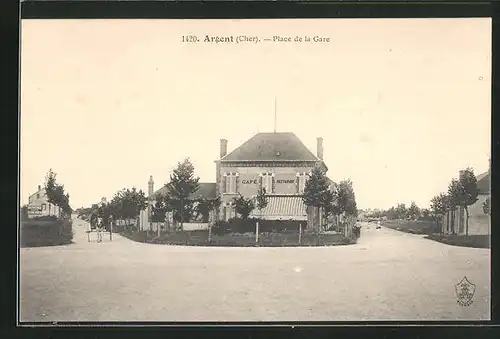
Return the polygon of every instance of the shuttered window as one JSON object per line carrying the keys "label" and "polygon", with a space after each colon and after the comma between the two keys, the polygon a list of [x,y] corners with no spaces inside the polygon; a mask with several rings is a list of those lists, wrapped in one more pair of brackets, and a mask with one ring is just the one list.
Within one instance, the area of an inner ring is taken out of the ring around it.
{"label": "shuttered window", "polygon": [[223,176],[224,180],[225,193],[229,193],[233,194],[238,192],[238,179],[239,173],[235,172],[228,172],[223,174],[225,175]]}
{"label": "shuttered window", "polygon": [[274,193],[274,173],[270,172],[263,172],[265,173],[261,173],[260,176],[261,187],[265,189],[266,193]]}
{"label": "shuttered window", "polygon": [[303,172],[299,172],[301,173],[297,173],[297,190],[299,194],[303,194],[304,192],[305,186],[307,179],[307,173]]}

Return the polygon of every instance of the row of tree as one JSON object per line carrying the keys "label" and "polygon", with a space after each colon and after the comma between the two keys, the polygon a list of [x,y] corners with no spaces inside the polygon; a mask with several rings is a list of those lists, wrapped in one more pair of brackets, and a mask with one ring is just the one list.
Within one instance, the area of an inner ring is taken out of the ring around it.
{"label": "row of tree", "polygon": [[415,202],[411,202],[410,206],[408,208],[405,203],[400,203],[386,210],[380,210],[367,213],[367,217],[378,218],[382,218],[384,217],[390,220],[397,220],[395,219],[404,220],[428,220],[430,221],[434,219],[430,210],[425,208],[420,208]]}
{"label": "row of tree", "polygon": [[358,211],[352,181],[349,179],[341,181],[338,183],[330,182],[322,168],[318,166],[313,168],[306,183],[302,199],[305,205],[309,207],[315,207],[317,211],[323,210],[327,218],[334,215],[357,216]]}
{"label": "row of tree", "polygon": [[[182,230],[184,221],[199,216],[208,219],[210,211],[215,210],[220,204],[220,199],[191,199],[192,194],[196,192],[199,188],[199,177],[194,176],[194,167],[188,158],[181,162],[179,162],[170,177],[170,181],[166,184],[167,189],[165,194],[155,196],[151,208],[151,222],[161,222],[165,221],[167,212],[173,212],[173,219],[179,223]],[[115,220],[125,220],[128,227],[131,225],[131,221],[137,218],[142,210],[144,210],[148,207],[149,199],[142,190],[132,189],[125,188],[117,192],[108,203],[94,204],[92,207],[79,210],[80,214],[89,216],[91,214],[101,218],[106,225],[111,214]]]}
{"label": "row of tree", "polygon": [[[423,220],[434,221],[443,228],[442,222],[445,215],[450,211],[451,224],[454,225],[456,209],[460,207],[464,209],[466,216],[465,231],[468,236],[469,206],[477,202],[479,191],[477,185],[477,180],[472,168],[468,168],[460,172],[459,178],[452,178],[445,192],[440,193],[432,198],[430,204],[430,209],[420,208],[413,201],[408,208],[402,203],[385,211],[376,211],[369,214],[370,217],[385,217],[388,219],[400,219]],[[490,214],[490,199],[487,198],[483,205],[483,210],[485,214]],[[457,232],[453,228],[452,232]]]}
{"label": "row of tree", "polygon": [[[166,185],[166,193],[154,197],[154,202],[151,207],[151,222],[164,222],[167,212],[172,212],[174,220],[180,223],[180,229],[182,229],[184,221],[201,217],[203,221],[207,222],[211,212],[217,216],[221,202],[220,198],[208,199],[202,197],[193,199],[193,195],[199,188],[199,177],[194,176],[194,167],[188,158],[179,163],[170,176],[170,180]],[[344,180],[337,184],[329,181],[321,167],[315,167],[311,172],[305,186],[304,193],[302,198],[305,205],[311,207],[316,207],[323,210],[327,216],[334,215],[357,215],[357,210],[355,196],[351,180]],[[116,193],[109,203],[103,204],[95,204],[90,208],[78,210],[83,215],[96,214],[106,222],[111,214],[117,219],[128,220],[134,220],[148,205],[148,200],[143,191],[134,188],[130,189],[124,189]],[[236,211],[243,219],[247,219],[255,209],[260,210],[264,209],[268,203],[265,188],[259,188],[257,196],[250,198],[239,196],[233,200]]]}
{"label": "row of tree", "polygon": [[[452,232],[455,233],[454,225],[456,209],[460,207],[464,209],[466,214],[465,223],[465,228],[466,236],[468,236],[469,216],[468,206],[469,206],[477,202],[479,191],[477,185],[477,180],[472,168],[468,168],[462,171],[461,170],[458,178],[453,178],[449,184],[446,193],[441,193],[431,199],[431,209],[436,217],[441,220],[446,213],[450,212],[452,228]],[[485,214],[489,214],[489,197],[483,205],[483,210]]]}

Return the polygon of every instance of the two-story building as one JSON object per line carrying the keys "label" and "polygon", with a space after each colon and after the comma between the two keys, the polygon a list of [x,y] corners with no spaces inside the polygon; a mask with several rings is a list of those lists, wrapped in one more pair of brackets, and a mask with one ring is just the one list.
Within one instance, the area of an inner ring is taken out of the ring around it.
{"label": "two-story building", "polygon": [[233,202],[234,198],[240,195],[247,198],[255,197],[260,187],[264,188],[268,197],[268,204],[262,211],[254,210],[250,216],[271,220],[308,220],[308,211],[301,198],[309,172],[316,166],[321,166],[326,172],[328,169],[323,160],[323,138],[317,138],[317,154],[312,153],[293,133],[259,133],[254,136],[230,153],[227,152],[227,140],[223,139],[220,142],[220,159],[216,161],[216,190],[222,201],[220,216],[224,219],[230,219],[236,214]]}
{"label": "two-story building", "polygon": [[53,204],[48,202],[48,199],[45,188],[39,185],[37,191],[29,196],[28,203],[28,217],[30,218],[42,216],[59,216],[59,207]]}
{"label": "two-story building", "polygon": [[[260,187],[265,189],[268,200],[267,206],[261,211],[255,209],[249,217],[271,220],[291,220],[304,221],[305,226],[312,227],[315,219],[313,214],[305,205],[302,200],[302,194],[310,171],[316,166],[321,166],[326,173],[328,169],[323,160],[323,138],[317,138],[317,150],[315,155],[304,145],[294,133],[258,133],[228,154],[228,142],[225,138],[220,140],[220,158],[215,161],[216,167],[216,183],[201,183],[198,191],[191,195],[193,199],[202,197],[209,199],[221,197],[221,205],[218,215],[220,220],[228,220],[236,216],[234,198],[241,196],[251,198],[256,196]],[[152,199],[158,194],[166,193],[166,186],[154,191],[152,178],[149,179],[149,194]]]}

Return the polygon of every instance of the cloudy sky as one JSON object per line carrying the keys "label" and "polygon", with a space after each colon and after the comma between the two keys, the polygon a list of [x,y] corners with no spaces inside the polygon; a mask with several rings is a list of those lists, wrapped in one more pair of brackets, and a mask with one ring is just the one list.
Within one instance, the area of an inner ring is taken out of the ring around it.
{"label": "cloudy sky", "polygon": [[[491,87],[491,19],[411,19],[337,20],[314,20],[22,20],[21,98],[21,204],[27,203],[28,197],[44,179],[46,172],[52,167],[69,193],[71,205],[75,208],[97,202],[103,195],[109,198],[119,189],[133,186],[146,190],[149,176],[153,175],[157,189],[166,182],[174,166],[185,157],[190,157],[202,182],[214,182],[220,137],[229,139],[229,152],[258,132],[272,132],[274,127],[274,98],[277,97],[277,132],[294,132],[314,153],[317,136],[324,137],[324,157],[332,180],[351,179],[354,183],[358,206],[362,208],[387,208],[399,202],[428,206],[429,198],[443,190],[460,169],[470,166],[479,174],[487,170],[490,153]],[[256,36],[262,39],[275,36],[318,36],[331,38],[329,43],[279,43],[267,42],[240,44],[182,43],[182,35],[213,36]]]}

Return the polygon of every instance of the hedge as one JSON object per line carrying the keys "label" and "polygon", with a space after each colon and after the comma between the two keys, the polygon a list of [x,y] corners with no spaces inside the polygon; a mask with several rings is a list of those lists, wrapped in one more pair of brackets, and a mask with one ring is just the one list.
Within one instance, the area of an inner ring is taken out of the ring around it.
{"label": "hedge", "polygon": [[45,216],[26,220],[21,222],[20,237],[20,243],[21,247],[28,247],[51,246],[64,245],[72,243],[73,236],[72,227],[72,221],[69,219],[59,219],[54,216]]}
{"label": "hedge", "polygon": [[163,234],[159,237],[152,232],[148,235],[146,231],[136,232],[124,232],[120,234],[134,241],[146,243],[173,245],[198,246],[217,246],[240,247],[251,247],[255,246],[272,247],[319,246],[329,246],[353,244],[356,243],[356,239],[349,239],[340,234],[318,234],[304,233],[301,238],[301,242],[299,245],[299,234],[295,232],[267,233],[259,234],[259,241],[256,245],[254,233],[237,233],[218,235],[212,234],[210,243],[208,240],[208,230],[201,230],[199,231],[182,231]]}
{"label": "hedge", "polygon": [[293,232],[298,233],[301,223],[304,230],[307,226],[305,221],[299,222],[300,221],[277,220],[247,219],[234,218],[228,221],[218,221],[212,228],[213,234],[218,235],[233,233],[254,233],[256,228],[256,222],[259,221],[259,233],[274,233]]}
{"label": "hedge", "polygon": [[432,234],[434,235],[429,235],[424,238],[451,245],[465,247],[480,248],[490,248],[490,235],[472,235],[464,236],[466,235],[438,234]]}

